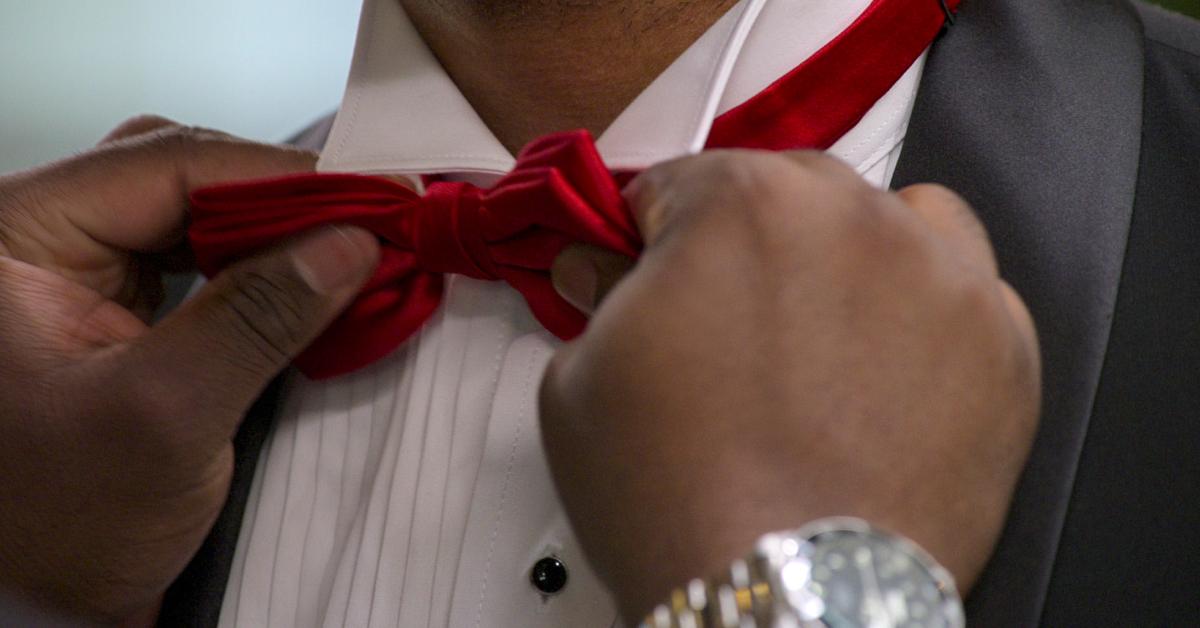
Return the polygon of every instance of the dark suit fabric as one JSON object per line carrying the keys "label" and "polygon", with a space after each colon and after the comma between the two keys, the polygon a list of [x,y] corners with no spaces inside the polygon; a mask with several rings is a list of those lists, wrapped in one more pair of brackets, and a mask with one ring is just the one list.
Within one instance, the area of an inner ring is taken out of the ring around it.
{"label": "dark suit fabric", "polygon": [[1153,33],[1162,33],[1146,43],[1146,81],[1139,183],[1107,354],[1051,579],[1043,619],[1050,626],[1128,625],[1157,626],[1200,625],[1200,98],[1200,30],[1155,11],[1144,16]]}
{"label": "dark suit fabric", "polygon": [[[1200,625],[1200,24],[1122,0],[976,0],[964,3],[960,16],[931,51],[893,186],[932,180],[950,186],[972,203],[991,234],[1004,277],[1026,298],[1039,329],[1044,369],[1043,421],[996,554],[967,602],[972,626]],[[238,471],[233,494],[210,539],[169,594],[162,626],[214,626],[217,618],[255,460],[274,409],[277,388],[251,412],[238,443]],[[326,119],[300,140],[309,147],[320,146],[330,129]]]}

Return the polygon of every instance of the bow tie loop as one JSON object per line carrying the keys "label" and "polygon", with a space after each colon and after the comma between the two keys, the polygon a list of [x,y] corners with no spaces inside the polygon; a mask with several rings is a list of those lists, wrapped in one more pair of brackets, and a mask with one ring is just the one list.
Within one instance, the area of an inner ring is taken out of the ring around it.
{"label": "bow tie loop", "polygon": [[[517,166],[486,195],[489,212],[503,217],[512,224],[534,225],[570,237],[573,241],[610,249],[632,257],[639,253],[642,245],[635,222],[622,196],[618,179],[608,170],[587,131],[581,130],[550,135],[533,141],[518,155]],[[491,241],[512,237],[512,233],[492,233]]]}

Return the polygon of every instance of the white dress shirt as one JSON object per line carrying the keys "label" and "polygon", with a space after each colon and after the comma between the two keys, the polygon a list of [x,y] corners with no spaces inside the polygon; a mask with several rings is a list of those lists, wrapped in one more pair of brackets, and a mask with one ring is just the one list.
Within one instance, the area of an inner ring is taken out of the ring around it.
{"label": "white dress shirt", "polygon": [[[221,626],[486,627],[607,627],[618,623],[614,604],[586,563],[555,493],[541,447],[536,407],[539,378],[557,343],[532,317],[519,294],[502,283],[449,276],[442,306],[424,328],[393,354],[360,372],[318,383],[293,373],[281,410],[257,466],[221,614]],[[418,35],[397,0],[366,0],[348,90],[318,167],[322,171],[423,174],[440,172],[485,186],[510,169],[515,160],[479,118]],[[597,141],[601,154],[613,169],[636,169],[701,150],[715,116],[742,103],[807,58],[852,23],[871,0],[741,0],[630,105]],[[829,151],[879,187],[887,184],[897,161],[923,64],[923,56],[867,116]],[[565,563],[569,581],[560,592],[547,596],[530,583],[530,570],[541,558],[553,556]]]}

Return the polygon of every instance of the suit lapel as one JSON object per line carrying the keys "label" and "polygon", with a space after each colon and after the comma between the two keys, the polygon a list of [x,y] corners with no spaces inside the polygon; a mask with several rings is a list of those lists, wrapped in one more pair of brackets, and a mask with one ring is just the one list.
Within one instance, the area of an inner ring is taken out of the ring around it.
{"label": "suit lapel", "polygon": [[1106,350],[1136,186],[1141,131],[1143,56],[1141,27],[1131,8],[1118,1],[1059,0],[1037,3],[1014,0],[980,0],[964,3],[959,20],[932,49],[893,186],[932,180],[949,186],[971,202],[990,231],[1003,275],[1027,301],[1038,326],[1043,355],[1044,395],[1041,426],[998,550],[967,604],[970,617],[982,625],[1034,625],[1038,622]]}

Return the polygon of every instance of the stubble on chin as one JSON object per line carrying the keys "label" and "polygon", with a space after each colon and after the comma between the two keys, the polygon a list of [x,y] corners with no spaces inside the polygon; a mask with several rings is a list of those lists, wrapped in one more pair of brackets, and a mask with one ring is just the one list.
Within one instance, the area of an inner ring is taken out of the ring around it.
{"label": "stubble on chin", "polygon": [[617,4],[624,0],[406,0],[397,0],[406,5],[419,4],[432,5],[448,13],[500,20],[509,20],[536,16],[543,17],[549,15],[569,13]]}
{"label": "stubble on chin", "polygon": [[699,5],[731,6],[736,0],[394,0],[409,8],[433,9],[447,15],[477,23],[487,23],[492,30],[509,30],[515,28],[527,28],[533,23],[546,27],[563,26],[577,24],[577,20],[595,18],[599,15],[633,29],[648,22],[661,23],[664,19],[685,18]]}

